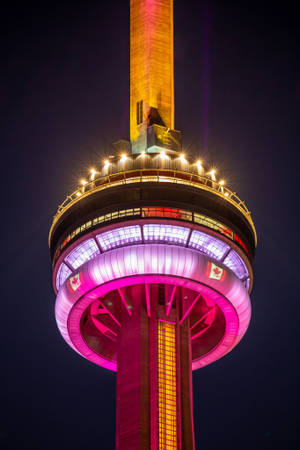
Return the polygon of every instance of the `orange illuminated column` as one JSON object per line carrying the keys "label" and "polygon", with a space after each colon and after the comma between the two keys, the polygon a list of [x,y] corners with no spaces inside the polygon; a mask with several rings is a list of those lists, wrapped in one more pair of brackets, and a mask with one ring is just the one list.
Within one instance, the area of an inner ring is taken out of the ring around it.
{"label": "orange illuminated column", "polygon": [[135,142],[142,140],[147,126],[154,124],[162,125],[174,130],[174,79],[173,56],[173,0],[130,0],[130,138],[134,148]]}
{"label": "orange illuminated column", "polygon": [[158,361],[158,449],[161,450],[167,449],[172,450],[177,450],[177,424],[178,420],[177,415],[177,372],[176,349],[176,325],[158,320],[158,349],[157,353]]}

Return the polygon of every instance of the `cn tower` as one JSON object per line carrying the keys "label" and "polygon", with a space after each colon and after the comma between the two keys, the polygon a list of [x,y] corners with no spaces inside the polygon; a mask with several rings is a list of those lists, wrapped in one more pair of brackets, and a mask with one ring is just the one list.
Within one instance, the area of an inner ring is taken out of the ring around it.
{"label": "cn tower", "polygon": [[173,0],[130,0],[130,141],[121,140],[114,144],[112,155],[93,169],[72,194],[59,206],[50,230],[49,243],[53,272],[53,285],[56,295],[55,314],[59,331],[70,347],[85,358],[109,370],[117,372],[116,450],[190,450],[195,449],[192,390],[192,372],[223,357],[237,345],[247,330],[251,315],[250,294],[253,282],[252,266],[257,239],[254,225],[247,206],[203,160],[189,160],[182,149],[181,133],[174,124],[173,4]]}

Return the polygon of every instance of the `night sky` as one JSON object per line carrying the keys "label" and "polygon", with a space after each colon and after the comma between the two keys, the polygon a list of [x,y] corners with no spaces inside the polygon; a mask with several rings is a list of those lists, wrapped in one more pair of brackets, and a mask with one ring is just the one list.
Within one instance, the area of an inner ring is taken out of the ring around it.
{"label": "night sky", "polygon": [[[79,179],[111,153],[110,144],[121,138],[129,137],[129,0],[68,2],[62,1],[7,3],[1,9],[1,78],[0,89],[2,190],[1,299],[1,394],[0,449],[57,450],[114,449],[115,419],[115,375],[87,361],[72,351],[59,335],[54,318],[55,296],[51,286],[51,271],[47,240],[52,218],[59,203],[74,190]],[[252,212],[258,235],[254,288],[252,293],[253,315],[248,332],[237,348],[224,358],[194,374],[194,404],[196,448],[202,450],[230,450],[295,449],[300,439],[299,416],[299,355],[300,299],[298,294],[300,265],[299,254],[299,116],[300,96],[299,19],[294,2],[242,1],[217,0],[209,2],[175,0],[175,80],[176,128],[183,131],[185,153],[192,158],[200,157],[217,168],[219,174],[246,203]]]}

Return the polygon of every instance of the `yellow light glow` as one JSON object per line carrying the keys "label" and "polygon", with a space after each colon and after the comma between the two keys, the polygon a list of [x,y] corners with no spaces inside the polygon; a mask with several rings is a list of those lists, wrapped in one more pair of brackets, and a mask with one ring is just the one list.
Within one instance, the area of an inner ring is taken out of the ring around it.
{"label": "yellow light glow", "polygon": [[179,156],[179,160],[183,162],[186,161],[185,158],[185,154],[183,153]]}
{"label": "yellow light glow", "polygon": [[215,177],[216,171],[217,170],[213,169],[211,171],[206,174],[210,175],[213,181],[216,181],[216,175]]}
{"label": "yellow light glow", "polygon": [[109,160],[105,160],[104,163],[104,168],[108,168],[110,164]]}
{"label": "yellow light glow", "polygon": [[95,177],[96,171],[94,168],[91,168],[90,171],[91,176],[90,177],[91,181],[93,181]]}
{"label": "yellow light glow", "polygon": [[177,450],[177,408],[176,351],[176,329],[174,324],[158,321],[158,394],[158,435],[159,439],[158,446],[158,450]]}
{"label": "yellow light glow", "polygon": [[88,183],[87,180],[83,179],[81,179],[80,183],[82,184],[80,185],[84,185],[83,186],[87,184]]}
{"label": "yellow light glow", "polygon": [[229,195],[227,191],[224,195],[227,197]]}
{"label": "yellow light glow", "polygon": [[226,183],[224,182],[226,181],[222,180],[218,183],[222,186]]}
{"label": "yellow light glow", "polygon": [[127,156],[125,153],[121,155],[121,159],[120,160],[121,162],[125,162],[127,160]]}
{"label": "yellow light glow", "polygon": [[142,157],[145,157],[146,154],[145,151],[142,151],[141,154]]}
{"label": "yellow light glow", "polygon": [[78,197],[82,195],[81,192],[78,191],[76,194],[77,198]]}
{"label": "yellow light glow", "polygon": [[166,155],[165,151],[161,151],[160,153],[160,157],[163,159],[167,158],[166,157]]}
{"label": "yellow light glow", "polygon": [[198,169],[202,169],[202,162],[203,161],[199,160],[196,162],[196,166],[197,164]]}

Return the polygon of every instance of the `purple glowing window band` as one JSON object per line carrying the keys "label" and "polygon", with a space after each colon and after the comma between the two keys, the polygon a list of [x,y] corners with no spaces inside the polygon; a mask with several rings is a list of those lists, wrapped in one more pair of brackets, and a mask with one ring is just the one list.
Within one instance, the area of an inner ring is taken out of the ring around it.
{"label": "purple glowing window band", "polygon": [[243,261],[236,252],[232,251],[231,251],[226,258],[225,258],[223,263],[230,269],[239,277],[237,278],[243,279],[247,277],[248,275],[248,271],[246,266]]}
{"label": "purple glowing window band", "polygon": [[230,248],[230,246],[218,239],[200,231],[194,230],[192,233],[189,243],[189,247],[192,247],[220,261],[224,255]]}
{"label": "purple glowing window band", "polygon": [[[141,227],[140,225],[134,225],[118,228],[98,234],[96,238],[100,247],[103,252],[126,245],[142,243],[142,227],[143,229],[143,236],[145,243],[152,242],[166,242],[170,244],[186,245],[219,261],[225,256],[224,265],[234,272],[239,279],[244,280],[249,277],[247,268],[241,257],[233,250],[230,251],[230,246],[221,240],[203,232],[194,229],[189,236],[191,228],[180,226],[161,224],[146,224]],[[90,238],[80,244],[76,247],[66,256],[65,261],[72,267],[76,269],[89,260],[97,256],[100,252],[96,242],[94,238]],[[58,290],[67,278],[73,272],[63,263],[58,270],[56,278],[56,286]],[[244,286],[249,286],[249,283]]]}
{"label": "purple glowing window band", "polygon": [[93,238],[90,238],[82,243],[69,253],[67,257],[66,256],[66,260],[75,270],[79,267],[84,263],[89,260],[93,258],[98,254],[100,253],[96,243]]}
{"label": "purple glowing window band", "polygon": [[172,243],[176,243],[180,244],[185,245],[187,241],[189,233],[189,228],[185,227],[168,225],[162,224],[147,224],[143,226],[144,241],[163,241]]}
{"label": "purple glowing window band", "polygon": [[69,276],[73,272],[63,263],[62,263],[59,268],[57,274],[56,279],[56,283],[57,291],[60,287]]}
{"label": "purple glowing window band", "polygon": [[142,240],[141,230],[140,226],[136,225],[135,226],[131,226],[114,229],[110,231],[106,232],[100,234],[96,237],[103,251],[107,251],[107,250],[127,244],[137,242],[141,242]]}

